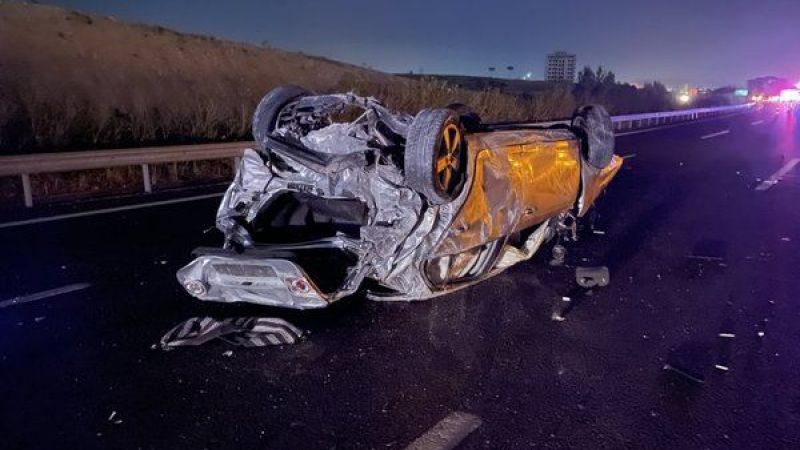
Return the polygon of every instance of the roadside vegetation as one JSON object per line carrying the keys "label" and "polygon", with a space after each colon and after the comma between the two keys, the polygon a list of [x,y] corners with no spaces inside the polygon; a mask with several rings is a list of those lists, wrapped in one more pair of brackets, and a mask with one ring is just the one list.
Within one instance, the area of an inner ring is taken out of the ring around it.
{"label": "roadside vegetation", "polygon": [[[658,83],[641,89],[616,82],[611,72],[585,70],[578,85],[554,83],[531,93],[507,92],[497,87],[470,89],[440,78],[401,77],[301,53],[220,40],[209,36],[180,33],[162,27],[123,23],[112,17],[99,17],[49,6],[0,1],[0,155],[227,141],[250,140],[250,116],[262,95],[279,84],[297,84],[318,92],[351,91],[379,98],[394,109],[413,113],[425,107],[440,107],[456,101],[470,105],[486,120],[549,120],[569,117],[577,104],[605,103],[613,113],[665,109],[671,106],[667,91]],[[34,193],[39,196],[90,191],[110,186],[137,189],[140,175],[137,168],[121,168],[70,175],[38,175],[33,178]],[[230,177],[230,167],[212,170],[210,164],[180,164],[163,171],[162,185],[181,181],[180,173],[222,179]],[[17,179],[1,179],[0,199],[18,192]]]}
{"label": "roadside vegetation", "polygon": [[590,102],[606,104],[612,112],[634,112],[670,108],[668,92],[657,82],[642,89],[616,82],[611,71],[585,69],[577,85],[552,83],[532,93],[505,92],[500,87],[465,88],[444,79],[401,77],[304,54],[219,40],[212,37],[180,33],[160,27],[122,23],[111,17],[91,16],[55,7],[15,3],[0,3],[0,99],[0,148],[4,154],[243,140],[250,139],[250,116],[261,96],[276,85],[294,83],[319,92],[350,90],[379,98],[393,108],[413,113],[425,107],[444,106],[455,101],[471,105],[485,120],[548,120],[568,117],[577,105]]}

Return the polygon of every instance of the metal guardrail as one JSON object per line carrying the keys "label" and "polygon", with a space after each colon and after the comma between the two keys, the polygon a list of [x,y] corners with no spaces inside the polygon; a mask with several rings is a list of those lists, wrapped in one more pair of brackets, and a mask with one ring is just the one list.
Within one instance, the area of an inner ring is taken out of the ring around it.
{"label": "metal guardrail", "polygon": [[[21,176],[25,207],[33,207],[33,199],[30,175],[41,173],[64,172],[124,166],[140,166],[142,171],[143,190],[148,193],[152,192],[152,180],[150,174],[150,165],[163,163],[210,160],[232,158],[237,162],[245,147],[254,146],[254,142],[241,142],[127,149],[72,152],[6,156],[0,157],[0,176]],[[653,126],[680,121],[694,120],[711,116],[736,112],[749,109],[753,104],[742,105],[615,116],[611,118],[616,131]],[[568,123],[568,121],[531,123],[531,125],[545,126]]]}
{"label": "metal guardrail", "polygon": [[19,155],[0,157],[0,176],[21,176],[25,207],[33,207],[33,199],[30,175],[40,173],[64,172],[125,166],[141,166],[144,192],[152,193],[152,180],[150,174],[150,165],[164,163],[224,159],[228,158],[239,159],[244,149],[255,144],[253,141],[226,143],[126,149]]}
{"label": "metal guardrail", "polygon": [[[612,121],[615,131],[653,126],[669,123],[683,121],[694,120],[717,115],[732,113],[749,109],[755,104],[749,103],[740,105],[679,110],[660,112],[612,116]],[[539,122],[530,125],[547,126],[562,124],[569,124],[568,120],[561,121]]]}

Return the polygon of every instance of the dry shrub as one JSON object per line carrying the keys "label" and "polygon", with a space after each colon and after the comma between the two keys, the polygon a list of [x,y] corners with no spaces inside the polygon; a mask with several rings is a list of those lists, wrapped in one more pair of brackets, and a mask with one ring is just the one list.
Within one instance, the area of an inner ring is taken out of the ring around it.
{"label": "dry shrub", "polygon": [[407,79],[317,57],[178,33],[159,27],[127,24],[108,18],[89,16],[54,7],[0,2],[0,60],[7,70],[0,71],[0,149],[4,151],[56,151],[241,140],[250,138],[250,117],[258,101],[268,90],[282,84],[297,84],[318,92],[349,90],[383,99],[390,107],[412,113],[426,107],[444,106],[456,102],[470,105],[487,120],[521,120],[565,117],[571,111],[573,101],[558,90],[537,97],[523,99],[494,90],[476,91],[461,89],[441,81]]}
{"label": "dry shrub", "polygon": [[[408,79],[318,57],[218,40],[210,37],[178,33],[165,28],[121,23],[114,19],[82,14],[50,6],[0,2],[0,152],[10,153],[93,149],[244,140],[250,139],[251,114],[260,98],[270,89],[283,84],[296,84],[321,93],[350,90],[378,98],[397,110],[414,113],[425,107],[442,107],[454,102],[470,105],[487,121],[554,119],[568,116],[575,104],[566,88],[523,99],[494,90],[476,91],[462,89],[442,81]],[[131,167],[32,176],[35,197],[69,196],[89,192],[124,192],[141,190],[141,168]],[[229,160],[158,165],[150,169],[156,188],[189,182],[229,179],[233,170]],[[0,179],[0,197],[9,198],[19,192],[18,181],[11,177]]]}

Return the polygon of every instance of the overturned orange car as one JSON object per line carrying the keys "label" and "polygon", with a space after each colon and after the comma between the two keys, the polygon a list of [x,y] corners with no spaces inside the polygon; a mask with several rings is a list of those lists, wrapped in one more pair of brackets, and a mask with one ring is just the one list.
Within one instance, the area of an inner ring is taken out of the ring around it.
{"label": "overturned orange car", "polygon": [[424,110],[413,116],[391,111],[375,99],[349,94],[315,95],[299,87],[288,86],[275,89],[264,97],[253,116],[253,132],[258,148],[245,150],[238,171],[219,208],[216,223],[225,236],[223,248],[196,248],[195,259],[176,274],[187,292],[200,299],[227,302],[245,302],[301,309],[324,307],[363,288],[371,299],[420,300],[447,293],[486,279],[519,262],[530,258],[546,241],[574,227],[621,167],[622,159],[613,153],[614,137],[610,116],[601,106],[587,106],[577,110],[570,124],[545,127],[522,123],[486,124],[464,105]]}

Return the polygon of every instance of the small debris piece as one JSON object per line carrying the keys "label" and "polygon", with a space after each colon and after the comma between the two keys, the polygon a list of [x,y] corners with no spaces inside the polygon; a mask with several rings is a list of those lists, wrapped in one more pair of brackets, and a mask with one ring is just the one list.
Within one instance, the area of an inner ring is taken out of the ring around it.
{"label": "small debris piece", "polygon": [[723,365],[715,364],[715,368],[722,371],[728,371],[729,369],[728,367]]}
{"label": "small debris piece", "polygon": [[584,288],[591,288],[596,286],[601,287],[608,286],[610,279],[609,269],[605,266],[600,266],[598,267],[577,267],[575,273],[576,281],[578,285]]}
{"label": "small debris piece", "polygon": [[715,360],[710,346],[704,343],[691,341],[682,344],[670,350],[663,367],[665,371],[671,372],[680,376],[684,379],[699,384],[703,384],[709,371],[718,360]]}
{"label": "small debris piece", "polygon": [[596,234],[601,235],[605,235],[606,233],[605,231],[601,230],[593,230],[593,233]]}
{"label": "small debris piece", "polygon": [[724,241],[711,239],[704,239],[695,243],[689,258],[710,261],[726,261],[728,244]]}
{"label": "small debris piece", "polygon": [[458,411],[452,413],[443,419],[429,430],[406,447],[406,450],[452,449],[458,447],[458,444],[479,427],[481,426],[482,422],[480,418],[474,415],[464,412]]}
{"label": "small debris piece", "polygon": [[765,334],[764,331],[758,331],[757,335],[760,337],[764,337]]}
{"label": "small debris piece", "polygon": [[38,323],[42,321],[47,317],[45,316],[38,316],[40,317],[35,317],[34,320],[37,324]]}
{"label": "small debris piece", "polygon": [[735,334],[731,333],[726,333],[722,332],[724,333],[719,333],[718,336],[722,338],[734,338],[735,336]]}
{"label": "small debris piece", "polygon": [[556,303],[554,306],[553,311],[551,316],[551,320],[559,322],[563,321],[566,319],[563,314],[568,308],[571,301],[571,298],[567,296],[562,296],[561,301]]}
{"label": "small debris piece", "polygon": [[557,244],[552,247],[552,258],[549,263],[552,266],[561,266],[564,264],[566,255],[566,249],[563,245]]}
{"label": "small debris piece", "polygon": [[668,364],[663,365],[663,370],[673,372],[686,378],[691,381],[701,384],[706,383],[703,377],[696,374],[685,371],[677,367]]}
{"label": "small debris piece", "polygon": [[788,242],[792,241],[791,240],[791,238],[787,237],[781,237],[781,241]]}
{"label": "small debris piece", "polygon": [[107,420],[110,421],[112,421],[116,415],[116,410],[112,411]]}
{"label": "small debris piece", "polygon": [[228,350],[224,352],[223,351],[223,356],[227,357],[231,357],[233,355],[233,351],[232,350]]}

